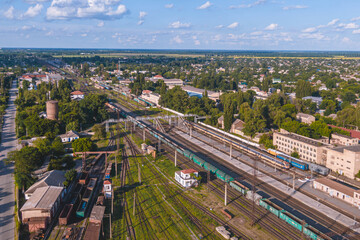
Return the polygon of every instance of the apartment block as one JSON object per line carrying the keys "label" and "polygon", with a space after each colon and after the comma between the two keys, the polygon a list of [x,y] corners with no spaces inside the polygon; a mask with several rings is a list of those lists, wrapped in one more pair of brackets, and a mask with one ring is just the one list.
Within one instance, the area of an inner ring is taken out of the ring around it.
{"label": "apartment block", "polygon": [[359,139],[345,135],[340,134],[336,133],[332,133],[330,142],[332,145],[338,145],[349,146],[358,145],[359,143]]}
{"label": "apartment block", "polygon": [[274,132],[273,137],[273,144],[277,146],[277,149],[289,155],[295,151],[299,153],[300,159],[319,164],[324,165],[326,164],[326,147],[330,145],[315,140],[313,139],[296,134],[287,132],[287,131],[281,129],[280,132]]}
{"label": "apartment block", "polygon": [[332,171],[337,172],[340,174],[353,179],[355,175],[359,172],[360,168],[360,145],[356,145],[352,146],[344,146],[332,148],[328,148],[327,151],[327,158],[326,167],[330,168]]}

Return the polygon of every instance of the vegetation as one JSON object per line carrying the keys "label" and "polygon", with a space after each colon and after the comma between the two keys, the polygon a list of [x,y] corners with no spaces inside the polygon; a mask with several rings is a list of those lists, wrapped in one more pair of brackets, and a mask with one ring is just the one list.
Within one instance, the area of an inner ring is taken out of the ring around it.
{"label": "vegetation", "polygon": [[82,152],[91,151],[95,151],[97,148],[96,144],[88,138],[81,138],[74,140],[72,143],[72,147],[74,152]]}
{"label": "vegetation", "polygon": [[72,169],[70,170],[65,173],[65,177],[66,179],[63,184],[64,184],[65,187],[68,187],[71,183],[72,182],[76,179],[77,173],[78,172],[74,169]]}

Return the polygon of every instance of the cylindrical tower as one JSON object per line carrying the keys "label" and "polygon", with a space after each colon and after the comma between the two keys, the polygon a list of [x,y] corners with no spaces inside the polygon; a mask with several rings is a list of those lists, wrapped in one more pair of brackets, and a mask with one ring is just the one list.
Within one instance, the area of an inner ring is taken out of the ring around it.
{"label": "cylindrical tower", "polygon": [[52,100],[46,102],[46,107],[47,119],[54,120],[58,120],[58,101]]}

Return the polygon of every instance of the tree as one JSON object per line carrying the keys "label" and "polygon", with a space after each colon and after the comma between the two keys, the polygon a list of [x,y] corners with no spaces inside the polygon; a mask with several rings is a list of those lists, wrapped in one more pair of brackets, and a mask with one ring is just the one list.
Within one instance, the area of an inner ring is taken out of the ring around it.
{"label": "tree", "polygon": [[296,97],[298,98],[302,98],[306,96],[310,96],[312,92],[311,86],[310,82],[304,80],[300,80],[297,82],[296,93]]}
{"label": "tree", "polygon": [[57,139],[56,137],[52,143],[51,148],[53,152],[54,155],[59,156],[64,154],[65,153],[64,146],[60,138],[61,137],[57,137]]}
{"label": "tree", "polygon": [[295,151],[291,153],[291,156],[295,158],[299,158],[300,157],[298,152],[296,151]]}
{"label": "tree", "polygon": [[74,169],[72,169],[70,170],[65,173],[65,177],[66,179],[63,184],[64,184],[65,187],[68,187],[73,180],[75,180],[77,173],[78,172]]}
{"label": "tree", "polygon": [[224,112],[224,130],[228,132],[229,131],[230,131],[232,124],[234,120],[234,108],[232,103],[227,103],[229,104],[225,105]]}
{"label": "tree", "polygon": [[97,139],[102,139],[106,138],[106,134],[105,127],[103,125],[99,124],[95,124],[92,129],[92,130],[94,133],[94,137]]}
{"label": "tree", "polygon": [[90,139],[86,138],[80,138],[73,141],[72,146],[74,152],[83,152],[96,150],[96,146]]}
{"label": "tree", "polygon": [[42,156],[46,156],[50,153],[51,149],[51,141],[47,138],[38,138],[33,142],[34,146],[38,148],[42,155]]}
{"label": "tree", "polygon": [[14,170],[15,177],[15,181],[19,188],[24,190],[24,189],[29,187],[33,184],[35,180],[32,176],[32,171],[41,166],[43,162],[42,154],[40,152],[37,148],[25,146],[20,150],[12,152],[8,157],[9,157],[11,161],[15,162],[15,172]]}

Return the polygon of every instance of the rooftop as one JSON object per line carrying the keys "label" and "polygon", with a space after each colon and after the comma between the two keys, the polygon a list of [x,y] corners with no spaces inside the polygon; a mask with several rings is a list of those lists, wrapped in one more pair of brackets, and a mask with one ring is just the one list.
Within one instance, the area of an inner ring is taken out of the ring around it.
{"label": "rooftop", "polygon": [[333,148],[332,150],[343,153],[345,149],[346,150],[352,152],[354,152],[359,153],[360,151],[360,145],[355,145],[351,146],[344,146]]}
{"label": "rooftop", "polygon": [[193,169],[186,169],[181,171],[181,172],[185,174],[189,174],[197,172],[199,172]]}
{"label": "rooftop", "polygon": [[312,145],[316,147],[323,146],[324,144],[322,143],[307,137],[302,136],[297,134],[292,133],[286,134],[278,132],[276,133],[284,137],[290,138],[294,140],[300,141],[304,143],[306,143]]}
{"label": "rooftop", "polygon": [[303,113],[298,113],[297,116],[306,118],[313,117],[312,115]]}
{"label": "rooftop", "polygon": [[53,170],[49,172],[48,173],[48,174],[39,180],[35,183],[28,189],[26,190],[25,194],[34,193],[37,188],[51,186],[63,187],[63,182],[66,180],[64,171],[57,170]]}
{"label": "rooftop", "polygon": [[70,93],[72,95],[84,95],[84,93],[80,91],[75,91]]}
{"label": "rooftop", "polygon": [[320,183],[329,187],[345,194],[349,196],[353,196],[355,191],[358,192],[360,192],[359,189],[352,187],[348,185],[343,184],[337,181],[332,180],[327,178],[319,178],[315,180],[315,181]]}
{"label": "rooftop", "polygon": [[63,190],[63,187],[47,186],[49,187],[43,187],[36,189],[34,193],[32,195],[25,203],[21,209],[21,211],[24,211],[36,209],[50,210],[56,201]]}
{"label": "rooftop", "polygon": [[103,218],[105,210],[105,206],[94,206],[91,212],[90,216],[90,220],[91,222],[95,221],[97,222],[101,222]]}
{"label": "rooftop", "polygon": [[335,136],[333,135],[340,137],[350,139],[354,139],[354,138],[349,136],[337,133],[332,133],[332,136]]}
{"label": "rooftop", "polygon": [[71,130],[66,133],[59,136],[62,138],[74,137],[78,137],[80,136],[78,132]]}

